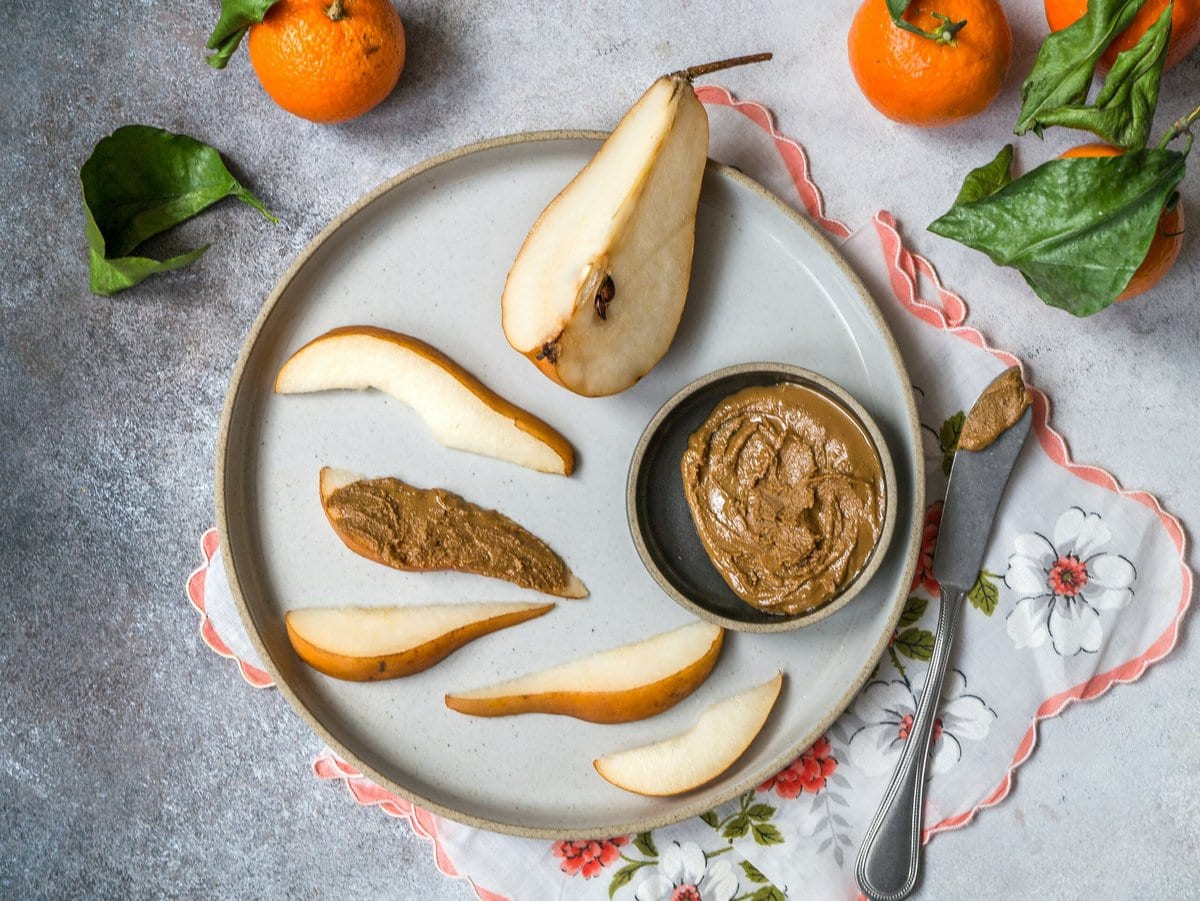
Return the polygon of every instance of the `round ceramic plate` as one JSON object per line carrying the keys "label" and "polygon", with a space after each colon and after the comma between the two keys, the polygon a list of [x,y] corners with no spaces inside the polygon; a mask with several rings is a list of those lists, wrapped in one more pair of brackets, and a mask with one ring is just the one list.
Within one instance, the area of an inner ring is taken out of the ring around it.
{"label": "round ceramic plate", "polygon": [[[923,477],[915,406],[902,361],[878,309],[833,248],[794,211],[736,170],[710,163],[701,194],[691,288],[681,324],[669,353],[648,376],[627,392],[601,399],[578,397],[552,383],[508,346],[500,325],[499,297],[510,265],[536,215],[593,155],[603,134],[561,132],[507,137],[455,150],[403,174],[361,200],[322,232],[282,278],[251,330],[227,395],[217,456],[216,503],[225,563],[247,630],[284,695],[325,742],[379,784],[433,811],[486,828],[539,837],[597,837],[645,830],[706,811],[780,770],[822,733],[869,676],[898,620],[918,549]],[[629,533],[624,502],[628,462],[642,431],[660,405],[686,383],[711,370],[746,361],[790,362],[825,374],[853,394],[877,421],[893,457],[898,477],[897,526],[883,563],[867,588],[848,606],[811,628],[776,634],[729,633],[714,673],[693,695],[660,716],[634,723],[603,725],[543,714],[487,719],[464,716],[444,707],[444,693],[487,685],[692,622],[644,570]],[[324,464],[449,490],[501,511],[547,540],[592,591],[586,601],[562,601],[548,616],[481,638],[422,674],[368,684],[337,681],[309,669],[291,652],[283,613],[299,607],[542,599],[500,581],[454,573],[402,573],[349,552],[330,529],[318,500],[318,471]],[[437,346],[503,396],[546,420],[574,443],[579,467],[568,479],[439,446],[412,411],[377,391],[278,396],[271,391],[278,368],[300,346],[333,327],[364,323],[412,334]],[[763,732],[734,767],[703,788],[672,798],[637,797],[605,782],[592,767],[594,757],[685,732],[708,704],[768,679],[781,668],[785,687]]]}

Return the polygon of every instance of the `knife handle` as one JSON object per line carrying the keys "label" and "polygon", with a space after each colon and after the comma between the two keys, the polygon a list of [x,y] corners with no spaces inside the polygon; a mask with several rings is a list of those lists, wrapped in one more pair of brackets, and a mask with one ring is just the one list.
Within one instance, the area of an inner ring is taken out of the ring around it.
{"label": "knife handle", "polygon": [[965,592],[943,588],[934,645],[922,692],[910,729],[909,735],[880,808],[866,834],[857,859],[856,874],[860,888],[866,896],[874,901],[899,901],[913,890],[918,873],[922,833],[921,826],[930,741],[960,609]]}

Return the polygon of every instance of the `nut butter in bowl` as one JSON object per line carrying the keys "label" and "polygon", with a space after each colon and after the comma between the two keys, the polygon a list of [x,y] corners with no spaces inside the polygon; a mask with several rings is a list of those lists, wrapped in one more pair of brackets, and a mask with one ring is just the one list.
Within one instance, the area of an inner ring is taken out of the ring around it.
{"label": "nut butter in bowl", "polygon": [[752,363],[721,369],[690,384],[664,405],[648,426],[633,456],[628,487],[628,511],[634,542],[649,572],[672,598],[702,618],[742,631],[784,631],[815,623],[841,608],[861,591],[879,566],[895,526],[895,471],[881,433],[869,415],[844,389],[815,372],[784,364]]}

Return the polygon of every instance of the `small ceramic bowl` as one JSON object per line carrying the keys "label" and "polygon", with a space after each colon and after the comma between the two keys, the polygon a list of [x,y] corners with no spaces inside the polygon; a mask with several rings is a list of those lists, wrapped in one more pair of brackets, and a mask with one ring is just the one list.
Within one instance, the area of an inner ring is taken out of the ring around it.
{"label": "small ceramic bowl", "polygon": [[[704,376],[686,386],[663,405],[649,423],[634,451],[627,480],[627,515],[632,537],[645,568],[671,598],[700,618],[734,630],[750,632],[774,632],[792,630],[816,623],[845,606],[869,583],[884,557],[895,527],[897,487],[895,469],[880,430],[862,406],[840,386],[811,370],[780,363],[750,363],[727,367]],[[696,530],[683,489],[681,461],[690,438],[723,399],[746,387],[776,385],[785,382],[800,384],[826,396],[859,425],[880,457],[884,479],[885,515],[879,539],[859,574],[843,589],[820,606],[794,615],[774,614],[758,609],[737,596],[712,564]]]}

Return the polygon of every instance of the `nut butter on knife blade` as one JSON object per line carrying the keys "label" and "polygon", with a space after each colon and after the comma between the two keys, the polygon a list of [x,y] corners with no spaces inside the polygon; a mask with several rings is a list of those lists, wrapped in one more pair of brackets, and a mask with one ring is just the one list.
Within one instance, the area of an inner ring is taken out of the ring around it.
{"label": "nut butter on knife blade", "polygon": [[857,861],[856,876],[863,893],[876,901],[897,901],[910,893],[915,885],[919,864],[922,813],[930,737],[962,600],[978,578],[993,521],[1011,472],[1032,425],[1031,400],[1018,368],[1012,367],[1000,375],[982,392],[965,419],[951,471],[931,570],[942,590],[934,647],[909,736],[879,810],[865,836]]}

